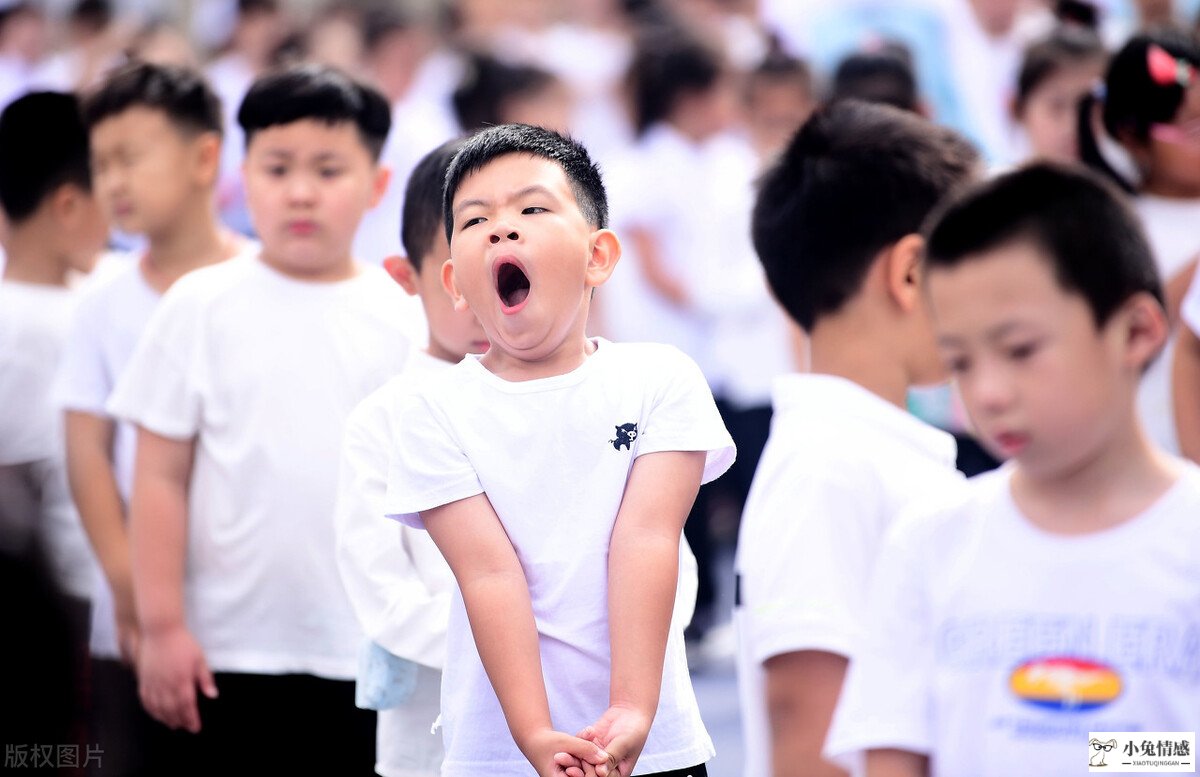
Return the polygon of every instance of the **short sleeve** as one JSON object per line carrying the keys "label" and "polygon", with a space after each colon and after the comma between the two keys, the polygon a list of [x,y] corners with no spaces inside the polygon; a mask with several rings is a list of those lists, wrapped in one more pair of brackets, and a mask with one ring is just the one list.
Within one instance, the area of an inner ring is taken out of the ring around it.
{"label": "short sleeve", "polygon": [[193,292],[185,277],[169,290],[151,318],[124,372],[118,379],[107,407],[110,415],[138,425],[156,434],[175,439],[190,439],[199,432],[202,416],[201,383],[204,371],[200,356],[206,324],[201,315],[203,300]]}
{"label": "short sleeve", "polygon": [[484,489],[472,464],[441,414],[441,409],[422,392],[404,395],[400,400],[396,418],[396,432],[389,468],[385,509],[387,516],[415,528],[424,528],[419,512],[483,493]]}
{"label": "short sleeve", "polygon": [[1181,312],[1182,318],[1185,323],[1197,337],[1200,337],[1200,271],[1195,276],[1183,300]]}
{"label": "short sleeve", "polygon": [[696,363],[675,348],[664,348],[656,369],[664,370],[664,381],[654,400],[643,429],[639,433],[637,455],[666,451],[705,451],[707,455],[702,480],[704,484],[716,479],[731,466],[736,456],[734,443],[722,420],[708,385]]}
{"label": "short sleeve", "polygon": [[846,768],[855,768],[867,750],[888,748],[926,754],[932,749],[932,717],[934,672],[931,615],[922,576],[923,565],[934,562],[924,557],[916,528],[930,516],[925,515],[898,521],[881,550],[870,589],[867,628],[862,648],[852,661],[825,745],[825,755]]}
{"label": "short sleeve", "polygon": [[106,405],[113,388],[113,378],[105,364],[101,339],[106,327],[111,325],[102,319],[99,305],[101,298],[93,296],[80,301],[73,316],[53,388],[53,403],[62,410],[77,411],[99,416],[108,416]]}
{"label": "short sleeve", "polygon": [[786,466],[777,470],[760,468],[764,475],[747,507],[742,538],[746,558],[753,558],[753,564],[741,569],[743,598],[743,624],[754,660],[759,663],[786,653],[815,649],[853,658],[862,640],[868,584],[885,529],[877,495],[869,478],[855,479],[850,472],[834,472],[829,466]]}

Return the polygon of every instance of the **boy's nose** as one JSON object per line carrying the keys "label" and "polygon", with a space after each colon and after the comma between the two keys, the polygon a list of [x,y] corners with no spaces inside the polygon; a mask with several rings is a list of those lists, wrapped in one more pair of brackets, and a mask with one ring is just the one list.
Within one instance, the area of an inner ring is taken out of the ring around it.
{"label": "boy's nose", "polygon": [[[503,236],[510,240],[514,241],[520,238],[518,234],[515,230],[509,232]],[[502,234],[494,233],[490,237],[490,241],[493,245],[499,243],[502,238]]]}

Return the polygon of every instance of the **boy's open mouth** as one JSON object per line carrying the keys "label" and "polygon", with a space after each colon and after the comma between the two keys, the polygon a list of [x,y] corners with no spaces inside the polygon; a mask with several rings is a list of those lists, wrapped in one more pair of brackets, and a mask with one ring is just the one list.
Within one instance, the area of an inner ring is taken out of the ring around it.
{"label": "boy's open mouth", "polygon": [[528,297],[530,289],[530,282],[524,270],[514,262],[502,260],[497,266],[496,273],[496,288],[503,305],[508,309],[519,307]]}

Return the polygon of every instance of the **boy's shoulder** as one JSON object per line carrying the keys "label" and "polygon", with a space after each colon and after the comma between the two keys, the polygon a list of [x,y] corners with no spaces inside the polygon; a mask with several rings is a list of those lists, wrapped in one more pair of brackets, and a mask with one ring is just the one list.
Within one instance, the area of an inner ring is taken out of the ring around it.
{"label": "boy's shoulder", "polygon": [[933,460],[953,468],[958,448],[952,435],[921,420],[905,409],[896,406],[848,379],[826,374],[791,374],[776,378],[772,393],[772,439],[786,447],[789,457],[807,457],[842,465],[858,462],[874,465],[883,459],[900,457],[904,461],[916,453],[921,460]]}
{"label": "boy's shoulder", "polygon": [[[458,366],[433,357],[419,349],[413,347],[401,372],[395,375],[362,399],[352,412],[347,421],[347,427],[372,427],[382,423],[390,425],[395,411],[407,398],[418,394],[427,386],[435,383]],[[434,388],[435,394],[440,389]]]}
{"label": "boy's shoulder", "polygon": [[102,256],[93,270],[79,285],[79,295],[80,305],[93,305],[120,304],[121,300],[138,291],[149,291],[149,287],[142,277],[139,266],[139,257],[135,252],[109,252]]}

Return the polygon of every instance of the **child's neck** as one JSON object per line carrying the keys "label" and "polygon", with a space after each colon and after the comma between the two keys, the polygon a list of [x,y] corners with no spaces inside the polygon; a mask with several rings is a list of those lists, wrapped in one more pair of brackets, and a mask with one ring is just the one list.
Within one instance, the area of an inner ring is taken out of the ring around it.
{"label": "child's neck", "polygon": [[240,239],[221,226],[211,206],[206,203],[191,208],[168,229],[148,237],[149,246],[142,262],[143,273],[151,286],[160,292],[164,292],[179,278],[191,270],[229,258],[236,253],[240,244]]}
{"label": "child's neck", "polygon": [[45,230],[36,224],[26,224],[19,226],[10,226],[5,246],[6,256],[3,276],[5,280],[30,284],[66,287],[69,268],[68,260],[57,254],[50,246],[54,244]]}
{"label": "child's neck", "polygon": [[1017,464],[1012,480],[1012,496],[1024,515],[1038,527],[1055,534],[1078,535],[1101,531],[1118,525],[1140,514],[1156,502],[1174,483],[1180,472],[1178,464],[1151,444],[1132,413],[1099,447],[1095,453],[1063,471],[1041,474]]}
{"label": "child's neck", "polygon": [[531,361],[512,356],[494,345],[480,359],[480,364],[498,377],[511,382],[520,382],[553,377],[569,373],[581,366],[596,349],[595,344],[586,336],[582,327],[565,339],[563,343],[550,354],[543,358]]}
{"label": "child's neck", "polygon": [[850,320],[830,321],[820,322],[811,334],[809,347],[811,372],[841,377],[855,383],[900,409],[907,408],[907,391],[912,381],[904,363],[896,359],[896,352],[890,343],[869,328],[854,326]]}

